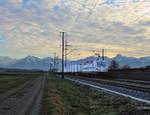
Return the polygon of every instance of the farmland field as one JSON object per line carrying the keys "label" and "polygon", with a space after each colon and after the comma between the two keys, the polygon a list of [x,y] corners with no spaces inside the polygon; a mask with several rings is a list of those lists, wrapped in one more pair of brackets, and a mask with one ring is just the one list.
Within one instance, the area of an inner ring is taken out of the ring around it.
{"label": "farmland field", "polygon": [[39,76],[39,74],[27,74],[23,73],[25,74],[22,74],[18,73],[20,74],[14,73],[16,74],[12,73],[14,74],[0,74],[0,94],[5,92],[13,88],[15,88],[21,85],[27,81],[33,79],[35,77]]}

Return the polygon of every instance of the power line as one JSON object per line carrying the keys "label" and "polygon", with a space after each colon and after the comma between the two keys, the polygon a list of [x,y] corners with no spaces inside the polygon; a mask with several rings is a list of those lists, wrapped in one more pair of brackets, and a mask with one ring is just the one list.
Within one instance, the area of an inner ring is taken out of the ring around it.
{"label": "power line", "polygon": [[68,40],[66,38],[65,43],[65,68],[67,65],[67,59],[68,53],[71,53],[67,51],[70,50],[69,47],[73,47],[72,46],[68,44]]}

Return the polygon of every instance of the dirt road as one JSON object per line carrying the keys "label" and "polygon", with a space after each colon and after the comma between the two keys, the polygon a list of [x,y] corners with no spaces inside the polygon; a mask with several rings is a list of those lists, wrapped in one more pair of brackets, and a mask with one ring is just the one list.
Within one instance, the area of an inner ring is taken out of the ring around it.
{"label": "dirt road", "polygon": [[13,91],[8,91],[8,93],[1,95],[0,96],[0,115],[31,115],[39,115],[41,106],[41,103],[43,92],[45,81],[45,77],[38,77],[34,79],[29,81],[18,88],[17,88]]}

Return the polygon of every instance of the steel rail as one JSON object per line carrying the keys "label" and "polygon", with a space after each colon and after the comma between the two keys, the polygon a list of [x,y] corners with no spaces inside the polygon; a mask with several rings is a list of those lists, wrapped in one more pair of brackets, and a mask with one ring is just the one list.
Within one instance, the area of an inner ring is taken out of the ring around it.
{"label": "steel rail", "polygon": [[127,94],[117,91],[107,88],[97,85],[96,83],[92,81],[92,82],[87,81],[89,80],[84,80],[84,81],[81,79],[75,78],[65,77],[65,79],[72,81],[76,83],[91,87],[92,88],[99,90],[103,90],[103,91],[115,94],[125,97],[135,100],[141,102],[145,103],[150,104],[150,100],[145,99],[138,97],[128,94]]}

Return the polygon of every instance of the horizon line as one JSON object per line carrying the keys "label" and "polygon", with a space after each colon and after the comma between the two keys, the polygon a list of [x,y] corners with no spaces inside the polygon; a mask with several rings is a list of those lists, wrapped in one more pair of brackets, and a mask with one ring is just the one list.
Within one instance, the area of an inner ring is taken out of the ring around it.
{"label": "horizon line", "polygon": [[[35,57],[41,59],[48,58],[49,57],[53,58],[55,56],[42,56],[42,57],[35,55],[27,55],[22,57],[18,57],[18,58],[13,56],[9,56],[5,55],[7,56],[3,55],[1,56],[0,54],[0,57],[8,57],[14,59],[22,59],[28,57]],[[106,56],[104,56],[111,59],[117,57],[118,55],[130,58],[130,57],[133,58],[137,58],[138,59],[146,57],[150,57],[150,55],[148,56],[143,56],[139,57],[133,56],[128,56],[121,54],[116,54],[116,55],[112,57]],[[92,55],[90,56],[86,56],[76,59],[68,59],[71,60],[78,60],[90,57],[96,57],[96,55]],[[101,56],[100,55],[100,57],[101,57]]]}

